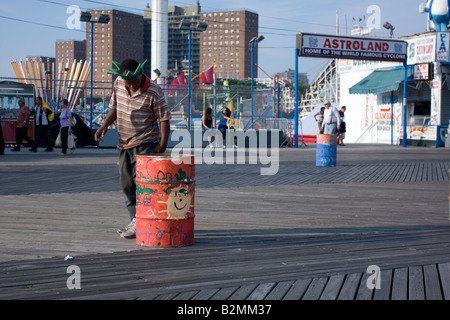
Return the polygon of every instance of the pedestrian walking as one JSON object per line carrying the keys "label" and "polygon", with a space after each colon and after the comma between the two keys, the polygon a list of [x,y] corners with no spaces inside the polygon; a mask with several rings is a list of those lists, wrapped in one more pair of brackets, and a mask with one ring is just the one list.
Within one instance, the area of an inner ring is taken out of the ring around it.
{"label": "pedestrian walking", "polygon": [[69,136],[73,135],[72,134],[72,128],[71,130],[72,122],[72,115],[71,111],[68,107],[69,103],[67,99],[63,99],[61,102],[60,123],[60,133],[62,149],[60,155],[66,155],[67,153]]}
{"label": "pedestrian walking", "polygon": [[25,102],[21,97],[18,102],[19,106],[19,109],[16,122],[16,127],[15,131],[16,139],[16,146],[11,151],[20,151],[23,140],[24,140],[31,146],[33,146],[34,142],[28,135],[29,127],[29,121],[31,113],[28,106],[26,106]]}

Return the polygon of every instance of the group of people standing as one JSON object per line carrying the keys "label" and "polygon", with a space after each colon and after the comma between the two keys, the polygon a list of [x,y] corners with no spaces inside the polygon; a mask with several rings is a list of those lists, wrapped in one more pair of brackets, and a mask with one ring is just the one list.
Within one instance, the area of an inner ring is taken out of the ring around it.
{"label": "group of people standing", "polygon": [[337,134],[337,143],[341,146],[346,146],[343,142],[344,138],[345,138],[346,128],[345,116],[346,106],[342,106],[340,110],[337,109],[331,105],[331,102],[327,101],[324,103],[324,107],[321,107],[320,111],[314,115],[314,118],[318,124],[320,134]]}
{"label": "group of people standing", "polygon": [[[16,122],[16,128],[15,132],[16,136],[16,146],[11,150],[17,152],[21,150],[23,139],[32,147],[28,150],[32,152],[37,152],[40,142],[44,143],[46,147],[45,152],[53,152],[53,145],[49,138],[49,130],[50,124],[54,119],[54,111],[43,101],[41,97],[36,97],[35,101],[36,105],[31,111],[23,99],[19,99],[18,103],[20,108],[19,109]],[[69,107],[68,108],[69,103],[67,99],[63,99],[61,102],[60,125],[60,133],[62,148],[61,155],[67,154],[69,135],[72,135],[72,114]],[[30,123],[30,116],[33,115],[35,128],[34,141],[28,134]]]}

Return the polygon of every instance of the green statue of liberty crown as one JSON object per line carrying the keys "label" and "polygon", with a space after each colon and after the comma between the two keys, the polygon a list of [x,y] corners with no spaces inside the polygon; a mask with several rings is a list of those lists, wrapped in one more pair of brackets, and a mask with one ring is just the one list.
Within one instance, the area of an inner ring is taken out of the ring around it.
{"label": "green statue of liberty crown", "polygon": [[128,71],[127,74],[124,75],[120,73],[120,65],[118,62],[112,61],[112,62],[117,69],[105,69],[109,72],[106,73],[122,77],[123,80],[127,81],[131,81],[137,78],[141,71],[144,65],[146,64],[147,60],[145,60],[145,61],[138,65],[138,66],[134,72]]}

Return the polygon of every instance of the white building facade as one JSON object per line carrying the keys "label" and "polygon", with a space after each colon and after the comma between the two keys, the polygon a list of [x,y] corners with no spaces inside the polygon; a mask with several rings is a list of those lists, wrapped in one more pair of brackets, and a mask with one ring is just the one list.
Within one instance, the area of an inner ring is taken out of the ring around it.
{"label": "white building facade", "polygon": [[[340,106],[347,106],[345,117],[347,126],[346,143],[373,143],[402,144],[403,136],[403,88],[405,71],[402,63],[353,60],[347,60],[339,59],[338,68],[340,87]],[[447,130],[450,117],[450,69],[449,48],[450,32],[428,32],[403,38],[408,44],[407,77],[408,77],[406,95],[407,99],[406,126],[408,144],[419,145],[442,146],[444,141],[442,132]]]}

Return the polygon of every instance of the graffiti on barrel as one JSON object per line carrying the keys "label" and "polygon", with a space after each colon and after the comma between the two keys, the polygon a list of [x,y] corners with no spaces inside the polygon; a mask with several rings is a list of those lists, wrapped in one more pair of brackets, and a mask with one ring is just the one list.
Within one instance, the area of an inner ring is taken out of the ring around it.
{"label": "graffiti on barrel", "polygon": [[168,156],[155,156],[144,155],[136,157],[136,193],[137,197],[136,216],[136,243],[145,246],[172,247],[193,245],[194,233],[194,221],[195,215],[194,211],[195,195],[195,167],[193,159],[186,159],[189,161],[178,161]]}

